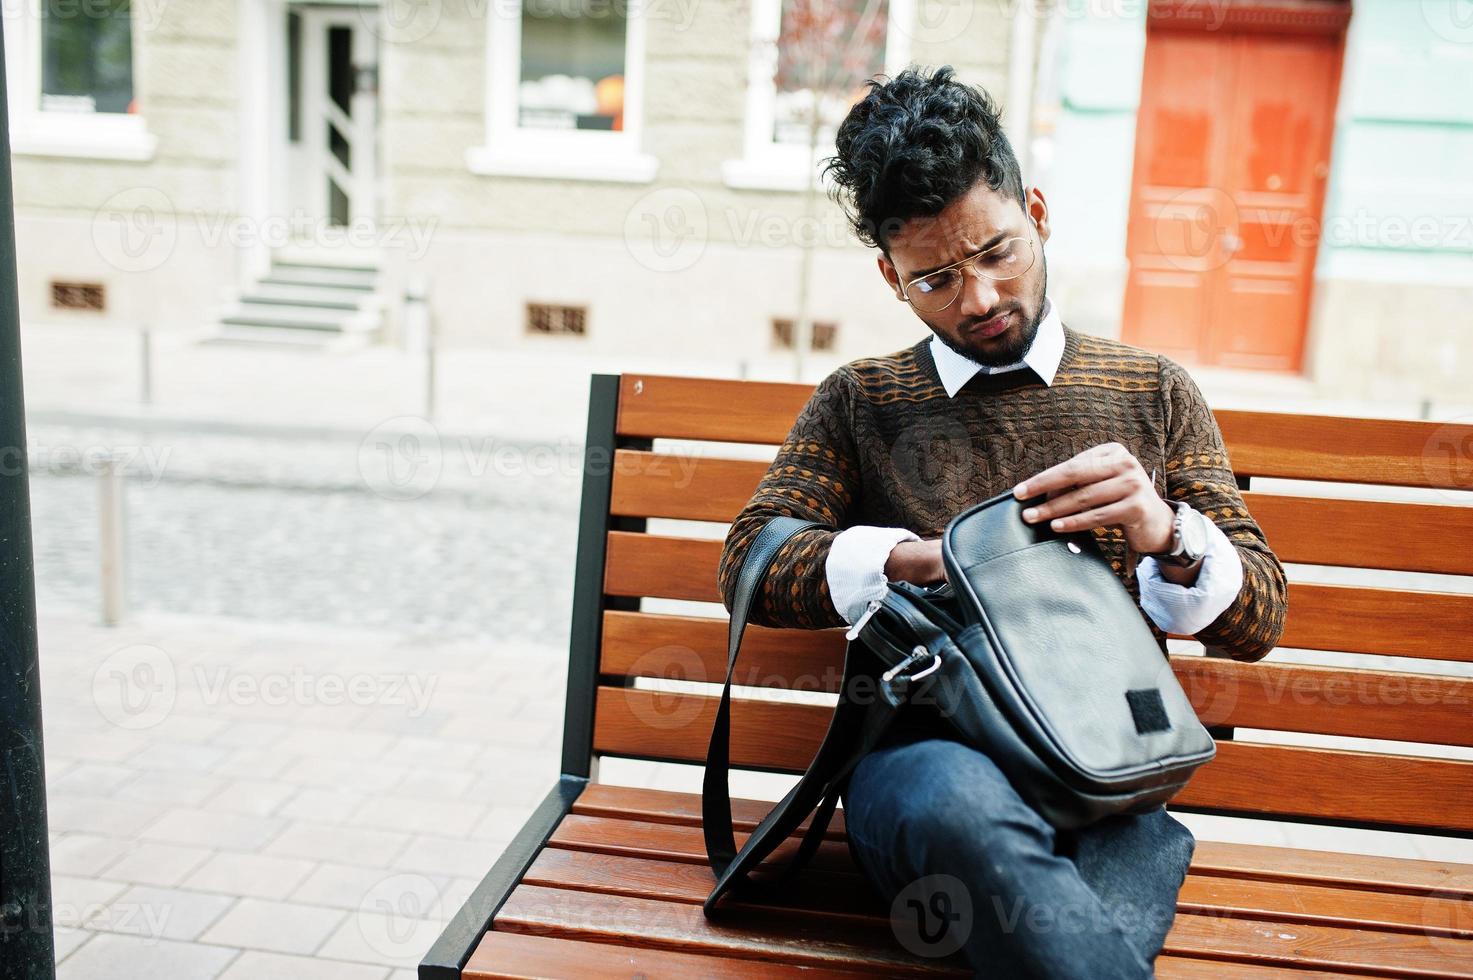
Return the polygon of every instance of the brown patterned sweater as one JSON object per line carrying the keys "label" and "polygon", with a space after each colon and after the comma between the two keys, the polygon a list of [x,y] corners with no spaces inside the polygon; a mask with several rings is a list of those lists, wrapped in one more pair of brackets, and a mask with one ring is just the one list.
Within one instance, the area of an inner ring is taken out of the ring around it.
{"label": "brown patterned sweater", "polygon": [[[1051,387],[1029,371],[976,375],[950,399],[930,355],[929,336],[893,354],[850,361],[819,382],[753,496],[728,530],[718,570],[718,583],[727,609],[731,609],[734,571],[758,530],[772,515],[790,515],[825,525],[796,534],[774,559],[748,620],[759,625],[810,628],[847,625],[829,598],[824,565],[835,534],[859,524],[909,528],[923,538],[937,537],[956,513],[1090,447],[1115,440],[1132,451],[1169,500],[1185,500],[1216,523],[1236,547],[1245,573],[1238,597],[1196,638],[1238,660],[1257,661],[1273,648],[1282,632],[1287,602],[1284,570],[1239,495],[1218,426],[1196,385],[1183,368],[1165,357],[1067,329],[1065,351]],[[1094,532],[1113,567],[1139,604],[1139,590],[1120,528]],[[1164,633],[1142,613],[1165,651]]]}

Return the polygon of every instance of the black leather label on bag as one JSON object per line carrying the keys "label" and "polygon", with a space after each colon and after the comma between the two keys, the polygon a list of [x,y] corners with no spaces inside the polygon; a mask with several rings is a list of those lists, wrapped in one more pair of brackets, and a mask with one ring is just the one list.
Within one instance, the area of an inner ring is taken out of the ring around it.
{"label": "black leather label on bag", "polygon": [[1158,687],[1147,689],[1127,690],[1126,696],[1132,715],[1137,733],[1142,734],[1166,730],[1171,727]]}

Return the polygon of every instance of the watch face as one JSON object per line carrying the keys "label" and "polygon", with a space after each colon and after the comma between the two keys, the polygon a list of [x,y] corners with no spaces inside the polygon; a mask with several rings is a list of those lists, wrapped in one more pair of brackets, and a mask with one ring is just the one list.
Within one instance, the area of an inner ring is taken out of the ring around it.
{"label": "watch face", "polygon": [[1180,524],[1183,548],[1186,554],[1194,558],[1199,558],[1206,554],[1208,540],[1205,522],[1208,519],[1193,509],[1189,514],[1183,514]]}

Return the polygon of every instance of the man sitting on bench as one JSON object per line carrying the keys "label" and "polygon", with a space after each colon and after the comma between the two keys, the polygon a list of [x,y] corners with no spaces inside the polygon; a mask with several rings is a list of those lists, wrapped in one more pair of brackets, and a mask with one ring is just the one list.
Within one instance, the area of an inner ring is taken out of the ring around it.
{"label": "man sitting on bench", "polygon": [[[842,123],[828,167],[857,236],[879,249],[878,266],[889,288],[929,328],[931,335],[891,354],[848,362],[819,382],[759,487],[727,534],[718,577],[728,610],[744,550],[769,517],[787,514],[826,525],[800,533],[774,560],[749,620],[767,626],[819,628],[851,624],[892,578],[927,585],[944,579],[939,534],[958,511],[1014,486],[1019,497],[1050,496],[1024,517],[1066,531],[1092,530],[1166,652],[1165,634],[1191,635],[1235,660],[1256,661],[1274,647],[1283,629],[1287,597],[1284,571],[1242,502],[1215,419],[1186,371],[1165,357],[1068,329],[1047,291],[1048,206],[1038,187],[1026,187],[989,95],[956,80],[949,65],[932,73],[907,69],[885,84],[876,80]],[[1057,831],[1026,804],[986,755],[954,739],[936,716],[905,710],[884,744],[857,765],[842,796],[848,837],[858,866],[898,915],[936,915],[952,929],[912,928],[906,946],[937,956],[960,950],[985,977],[1112,978],[1151,976],[1196,845],[1192,832],[1164,809],[1113,817],[1073,832]]]}

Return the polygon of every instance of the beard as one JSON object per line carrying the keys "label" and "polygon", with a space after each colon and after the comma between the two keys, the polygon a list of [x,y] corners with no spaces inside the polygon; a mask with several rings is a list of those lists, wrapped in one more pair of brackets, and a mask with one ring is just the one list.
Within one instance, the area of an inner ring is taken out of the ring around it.
{"label": "beard", "polygon": [[[933,327],[933,331],[943,343],[957,353],[989,368],[1008,366],[1020,362],[1031,348],[1044,316],[1044,298],[1046,294],[1047,272],[1046,261],[1039,257],[1044,264],[1040,285],[1034,300],[1034,314],[1025,320],[1021,307],[1013,310],[1015,322],[1007,331],[996,337],[959,343]],[[992,317],[1009,311],[994,310]],[[973,322],[980,323],[991,317],[985,317]]]}

